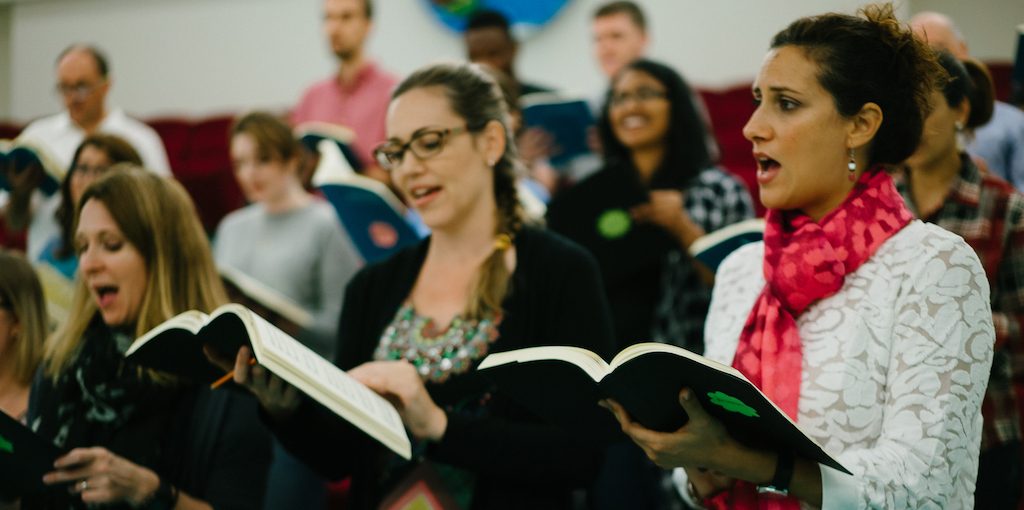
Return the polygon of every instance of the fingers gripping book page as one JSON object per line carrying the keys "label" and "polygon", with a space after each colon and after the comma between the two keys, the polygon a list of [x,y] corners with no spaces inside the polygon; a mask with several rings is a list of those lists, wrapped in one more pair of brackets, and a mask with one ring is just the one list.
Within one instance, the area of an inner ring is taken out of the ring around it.
{"label": "fingers gripping book page", "polygon": [[407,459],[411,457],[411,445],[398,412],[389,402],[314,352],[255,314],[248,314],[259,341],[253,342],[254,354],[260,363],[289,383]]}

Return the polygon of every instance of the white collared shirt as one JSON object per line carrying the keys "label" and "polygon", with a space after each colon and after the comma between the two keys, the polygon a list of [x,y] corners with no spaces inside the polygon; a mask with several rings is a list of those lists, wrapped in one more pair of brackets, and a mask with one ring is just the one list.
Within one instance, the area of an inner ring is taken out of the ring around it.
{"label": "white collared shirt", "polygon": [[[97,131],[122,137],[131,144],[141,157],[145,167],[162,176],[171,176],[170,166],[162,141],[155,131],[147,125],[126,115],[119,107],[108,111]],[[29,124],[19,136],[30,138],[45,145],[50,151],[56,163],[67,172],[76,149],[86,136],[84,131],[72,121],[69,114],[65,111],[57,114],[39,119]]]}

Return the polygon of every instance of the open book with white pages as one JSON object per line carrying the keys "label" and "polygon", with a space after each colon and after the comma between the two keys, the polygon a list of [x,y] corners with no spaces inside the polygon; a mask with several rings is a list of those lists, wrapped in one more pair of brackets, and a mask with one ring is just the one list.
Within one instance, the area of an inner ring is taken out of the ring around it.
{"label": "open book with white pages", "polygon": [[130,346],[125,356],[140,365],[202,383],[211,383],[225,374],[210,363],[203,352],[203,345],[209,346],[221,356],[233,359],[239,348],[246,345],[251,347],[255,362],[269,370],[308,396],[406,459],[411,458],[411,444],[399,414],[392,404],[254,312],[238,304],[226,304],[207,315],[193,309],[171,318],[140,337]]}

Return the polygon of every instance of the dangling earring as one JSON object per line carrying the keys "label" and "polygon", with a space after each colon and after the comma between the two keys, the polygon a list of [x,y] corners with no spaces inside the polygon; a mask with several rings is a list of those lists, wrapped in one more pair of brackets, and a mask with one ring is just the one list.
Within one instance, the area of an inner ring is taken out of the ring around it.
{"label": "dangling earring", "polygon": [[857,166],[854,155],[854,149],[849,149],[848,176],[848,180],[851,182],[855,181],[856,175]]}
{"label": "dangling earring", "polygon": [[958,152],[963,152],[965,149],[969,140],[965,131],[965,127],[963,121],[955,121],[955,135],[957,146]]}

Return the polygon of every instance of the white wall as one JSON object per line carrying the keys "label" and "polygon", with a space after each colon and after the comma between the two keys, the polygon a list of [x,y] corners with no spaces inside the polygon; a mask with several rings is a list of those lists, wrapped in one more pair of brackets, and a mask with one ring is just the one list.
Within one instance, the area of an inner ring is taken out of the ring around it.
{"label": "white wall", "polygon": [[953,17],[968,43],[972,56],[987,61],[1008,61],[1012,63],[1017,40],[1016,27],[1024,23],[1024,0],[977,0],[973,1],[955,0],[910,0],[911,13],[926,11],[935,11],[945,13]]}
{"label": "white wall", "polygon": [[[0,55],[0,116],[24,121],[59,109],[59,100],[52,91],[54,58],[70,41],[92,41],[109,52],[114,80],[110,101],[143,118],[161,115],[204,115],[255,107],[282,109],[294,102],[306,84],[333,71],[334,63],[321,38],[319,0],[25,0],[9,5],[9,31],[4,35],[3,15],[0,11],[0,54],[7,44],[11,56],[7,74]],[[763,0],[641,0],[650,17],[653,40],[652,56],[675,64],[695,85],[718,88],[752,79],[772,34],[799,16],[831,10],[853,12],[862,0],[793,0],[767,2]],[[589,19],[600,0],[573,0],[548,27],[522,44],[518,71],[525,79],[584,93],[596,93],[603,83],[590,55]],[[377,0],[376,26],[368,50],[393,71],[402,75],[432,60],[462,58],[461,39],[435,21],[422,0]],[[1010,60],[1014,47],[1012,27],[1024,20],[1024,2],[1017,0],[910,0],[898,7],[901,17],[924,8],[940,8],[958,18],[978,57]]]}
{"label": "white wall", "polygon": [[10,20],[11,6],[0,4],[0,119],[9,116],[10,110],[9,104],[11,95],[9,90],[10,86],[11,66],[11,38],[9,37],[11,24]]}

